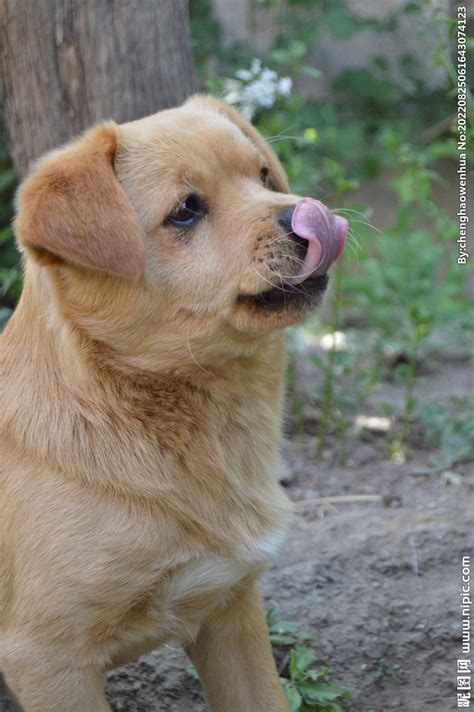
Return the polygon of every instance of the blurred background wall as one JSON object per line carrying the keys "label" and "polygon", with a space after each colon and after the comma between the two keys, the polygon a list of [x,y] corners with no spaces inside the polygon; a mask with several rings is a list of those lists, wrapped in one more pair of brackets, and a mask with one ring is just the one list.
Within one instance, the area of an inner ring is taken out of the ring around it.
{"label": "blurred background wall", "polygon": [[[429,0],[421,14],[402,16],[391,34],[382,35],[374,29],[362,29],[357,35],[350,37],[345,36],[345,15],[341,12],[340,18],[339,37],[323,36],[314,47],[311,57],[312,64],[321,71],[322,75],[316,82],[300,78],[301,87],[307,96],[318,96],[329,92],[332,82],[345,69],[356,66],[369,67],[377,57],[384,57],[390,68],[390,75],[396,82],[405,80],[399,64],[403,56],[412,55],[419,65],[423,77],[429,86],[438,86],[446,81],[446,70],[444,66],[433,67],[431,56],[440,38],[437,32],[429,32],[429,22],[434,9],[450,10],[450,0]],[[213,9],[222,27],[224,43],[230,44],[237,42],[248,42],[258,53],[267,52],[272,45],[280,28],[278,19],[281,8],[249,0],[212,0]],[[354,14],[364,18],[386,19],[406,5],[405,0],[349,0],[348,7]],[[448,29],[446,25],[441,31],[446,42]],[[312,10],[298,8],[297,12],[309,14]],[[334,24],[337,33],[337,19]]]}

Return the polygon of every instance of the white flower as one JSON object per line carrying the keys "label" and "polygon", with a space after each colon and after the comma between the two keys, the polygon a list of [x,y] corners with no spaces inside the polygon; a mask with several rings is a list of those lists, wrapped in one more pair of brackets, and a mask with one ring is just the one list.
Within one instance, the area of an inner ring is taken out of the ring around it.
{"label": "white flower", "polygon": [[256,105],[268,108],[272,107],[275,100],[275,85],[272,83],[263,81],[262,79],[256,79],[242,90],[241,95],[242,101],[245,103],[252,103]]}
{"label": "white flower", "polygon": [[258,108],[271,108],[279,96],[286,97],[290,95],[293,81],[288,77],[280,78],[276,72],[266,67],[262,67],[261,59],[253,58],[250,69],[241,69],[236,72],[234,79],[225,79],[225,86],[226,92],[224,99],[227,103],[239,105],[241,111],[247,118],[251,119]]}
{"label": "white flower", "polygon": [[252,75],[250,71],[244,69],[240,69],[235,73],[235,77],[240,80],[244,81],[248,81],[252,79]]}
{"label": "white flower", "polygon": [[286,97],[290,95],[292,87],[292,82],[291,78],[287,77],[281,77],[278,82],[278,91],[281,96]]}
{"label": "white flower", "polygon": [[261,59],[255,57],[252,61],[250,70],[253,74],[257,75],[260,73],[262,65]]}
{"label": "white flower", "polygon": [[229,92],[225,94],[223,98],[226,103],[231,104],[238,104],[241,100],[241,96],[239,91],[229,91]]}
{"label": "white flower", "polygon": [[267,68],[263,68],[260,74],[260,78],[264,81],[273,82],[277,80],[278,80],[278,76],[276,72]]}

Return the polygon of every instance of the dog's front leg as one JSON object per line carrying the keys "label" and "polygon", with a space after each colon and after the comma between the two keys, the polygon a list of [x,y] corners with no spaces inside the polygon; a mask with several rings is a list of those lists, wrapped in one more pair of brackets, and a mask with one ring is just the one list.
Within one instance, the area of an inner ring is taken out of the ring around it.
{"label": "dog's front leg", "polygon": [[103,673],[98,669],[57,666],[49,665],[45,657],[39,657],[34,660],[7,662],[3,670],[7,685],[22,712],[110,712],[110,707],[105,699]]}
{"label": "dog's front leg", "polygon": [[288,712],[289,707],[281,685],[273,657],[260,595],[252,584],[240,592],[225,609],[218,612],[203,624],[196,640],[187,650],[198,672],[212,712]]}

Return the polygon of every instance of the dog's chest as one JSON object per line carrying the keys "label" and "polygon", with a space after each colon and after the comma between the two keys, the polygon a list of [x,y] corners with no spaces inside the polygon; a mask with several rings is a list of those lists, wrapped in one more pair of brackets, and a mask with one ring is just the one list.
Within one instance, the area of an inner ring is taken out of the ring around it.
{"label": "dog's chest", "polygon": [[160,429],[156,429],[157,459],[153,482],[157,489],[157,509],[133,518],[143,523],[143,516],[149,517],[147,530],[154,534],[140,543],[147,549],[146,565],[133,578],[139,585],[128,608],[127,631],[133,626],[131,619],[137,618],[137,630],[144,630],[155,639],[175,638],[188,641],[195,635],[201,622],[212,610],[225,603],[232,591],[246,578],[258,575],[271,561],[284,537],[290,504],[276,481],[274,473],[280,426],[280,379],[276,370],[264,367],[231,391],[183,390],[179,404],[173,401],[166,411],[158,402],[161,427],[166,425],[167,441]]}
{"label": "dog's chest", "polygon": [[218,607],[225,604],[233,590],[247,577],[261,573],[271,562],[285,536],[284,527],[279,527],[237,549],[232,557],[206,553],[177,568],[168,574],[156,594],[154,604],[156,608],[160,630],[174,638],[183,640],[190,639],[195,635],[203,618]]}
{"label": "dog's chest", "polygon": [[[160,593],[163,610],[167,610],[167,618],[186,636],[208,611],[226,600],[229,592],[245,578],[259,573],[271,563],[285,537],[290,507],[288,500],[277,483],[274,472],[279,432],[279,404],[277,398],[256,398],[254,393],[245,391],[230,404],[221,402],[221,419],[213,418],[213,428],[208,430],[193,461],[196,468],[192,473],[207,486],[202,488],[192,505],[195,510],[192,518],[199,529],[199,536],[210,536],[212,546],[172,572]],[[248,408],[247,398],[252,404],[252,408]]]}

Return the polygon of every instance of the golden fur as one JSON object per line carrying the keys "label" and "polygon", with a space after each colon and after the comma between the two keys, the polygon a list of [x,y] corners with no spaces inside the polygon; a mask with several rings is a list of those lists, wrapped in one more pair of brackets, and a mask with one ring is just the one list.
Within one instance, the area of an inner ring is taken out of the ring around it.
{"label": "golden fur", "polygon": [[[279,712],[288,709],[273,660],[255,579],[268,563],[286,527],[291,505],[274,478],[281,417],[284,358],[281,328],[305,315],[320,297],[265,310],[251,298],[277,282],[278,273],[294,269],[290,246],[275,216],[296,202],[276,157],[246,120],[213,98],[197,96],[181,107],[121,126],[108,121],[39,161],[19,191],[16,233],[25,255],[25,287],[19,304],[0,340],[0,667],[12,692],[25,712],[98,712],[109,709],[103,690],[103,672],[173,638],[181,641],[197,666],[211,708],[219,712]],[[192,190],[206,197],[209,213],[187,234],[163,223],[169,213]],[[261,166],[269,169],[269,183],[260,184]]]}

